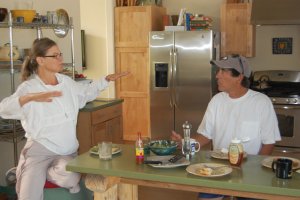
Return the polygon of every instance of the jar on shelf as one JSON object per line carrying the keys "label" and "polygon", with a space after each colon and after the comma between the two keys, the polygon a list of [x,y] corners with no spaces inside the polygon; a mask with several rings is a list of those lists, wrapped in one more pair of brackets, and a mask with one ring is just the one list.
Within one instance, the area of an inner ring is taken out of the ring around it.
{"label": "jar on shelf", "polygon": [[142,6],[151,5],[155,5],[156,4],[156,0],[139,0],[138,3],[138,5]]}

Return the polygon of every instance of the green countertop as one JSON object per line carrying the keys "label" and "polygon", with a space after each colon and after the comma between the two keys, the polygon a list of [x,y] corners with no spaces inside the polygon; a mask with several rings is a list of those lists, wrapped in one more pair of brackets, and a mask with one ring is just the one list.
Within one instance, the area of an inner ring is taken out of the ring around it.
{"label": "green countertop", "polygon": [[[280,179],[276,178],[272,170],[261,165],[261,161],[267,157],[263,156],[248,155],[244,161],[241,168],[233,168],[233,172],[231,174],[221,177],[207,178],[193,175],[188,173],[185,166],[176,168],[164,169],[154,168],[147,165],[137,165],[135,162],[135,154],[133,145],[120,145],[122,149],[121,153],[114,155],[112,160],[108,161],[99,160],[98,156],[90,155],[88,152],[79,156],[68,163],[67,170],[76,172],[92,174],[101,174],[107,176],[116,176],[144,180],[148,180],[189,185],[198,186],[202,186],[223,189],[228,189],[249,192],[256,192],[275,195],[285,195],[297,197],[300,197],[300,174],[295,172],[293,175],[292,179]],[[192,157],[191,164],[209,162],[229,164],[230,161],[211,158],[209,151],[201,151]]]}
{"label": "green countertop", "polygon": [[81,112],[90,112],[105,108],[111,106],[122,103],[123,101],[123,99],[118,99],[102,98],[98,98],[93,101],[86,104],[84,108],[80,109]]}

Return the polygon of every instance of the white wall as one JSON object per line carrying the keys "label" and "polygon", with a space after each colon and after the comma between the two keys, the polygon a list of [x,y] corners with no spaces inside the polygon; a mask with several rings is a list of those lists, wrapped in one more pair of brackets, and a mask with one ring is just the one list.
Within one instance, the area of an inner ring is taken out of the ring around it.
{"label": "white wall", "polygon": [[[88,76],[88,78],[93,79],[97,79],[102,76],[113,73],[115,72],[114,55],[114,20],[113,18],[115,1],[109,0],[80,0],[81,24],[81,28],[85,30],[86,40],[86,70],[84,70],[84,74]],[[110,87],[104,91],[99,95],[102,97],[115,97],[114,83],[110,83]]]}
{"label": "white wall", "polygon": [[[300,70],[300,25],[278,25],[276,26],[264,26],[256,27],[256,55],[254,58],[250,58],[249,60],[252,67],[253,71],[262,70],[282,69],[293,70]],[[171,15],[178,14],[181,8],[186,8],[188,12],[207,15],[212,17],[214,21],[213,24],[213,31],[220,31],[220,10],[221,4],[225,2],[225,0],[214,0],[210,1],[204,0],[163,0],[163,6],[167,8],[167,13]],[[276,55],[272,54],[272,37],[293,37],[293,54],[280,55]]]}

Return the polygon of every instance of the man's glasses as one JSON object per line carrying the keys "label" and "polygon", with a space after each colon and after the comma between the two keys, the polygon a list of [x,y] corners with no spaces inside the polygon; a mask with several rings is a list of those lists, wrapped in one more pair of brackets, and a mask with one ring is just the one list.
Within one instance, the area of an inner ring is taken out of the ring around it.
{"label": "man's glasses", "polygon": [[63,53],[59,53],[60,54],[51,55],[47,55],[42,57],[49,57],[59,59],[63,56]]}
{"label": "man's glasses", "polygon": [[[242,74],[244,74],[244,67],[243,63],[239,54],[232,54],[231,57],[234,58],[238,58],[239,62],[239,64],[242,70]],[[227,57],[224,57],[220,59],[224,60],[227,60],[229,58]]]}

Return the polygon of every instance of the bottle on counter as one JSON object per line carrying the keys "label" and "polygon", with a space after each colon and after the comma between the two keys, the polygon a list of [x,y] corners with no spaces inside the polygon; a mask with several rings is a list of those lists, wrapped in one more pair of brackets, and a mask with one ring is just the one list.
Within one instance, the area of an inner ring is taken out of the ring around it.
{"label": "bottle on counter", "polygon": [[184,137],[182,147],[182,154],[185,155],[186,159],[188,159],[189,160],[191,155],[192,149],[191,150],[191,145],[190,134],[192,126],[187,120],[183,125],[183,129]]}
{"label": "bottle on counter", "polygon": [[243,151],[243,146],[240,140],[236,138],[232,140],[229,146],[229,160],[231,165],[234,166],[240,166],[242,162],[243,158],[244,150]]}
{"label": "bottle on counter", "polygon": [[144,148],[143,141],[141,136],[141,132],[138,132],[138,135],[135,146],[136,158],[136,163],[139,164],[143,164],[144,160]]}

